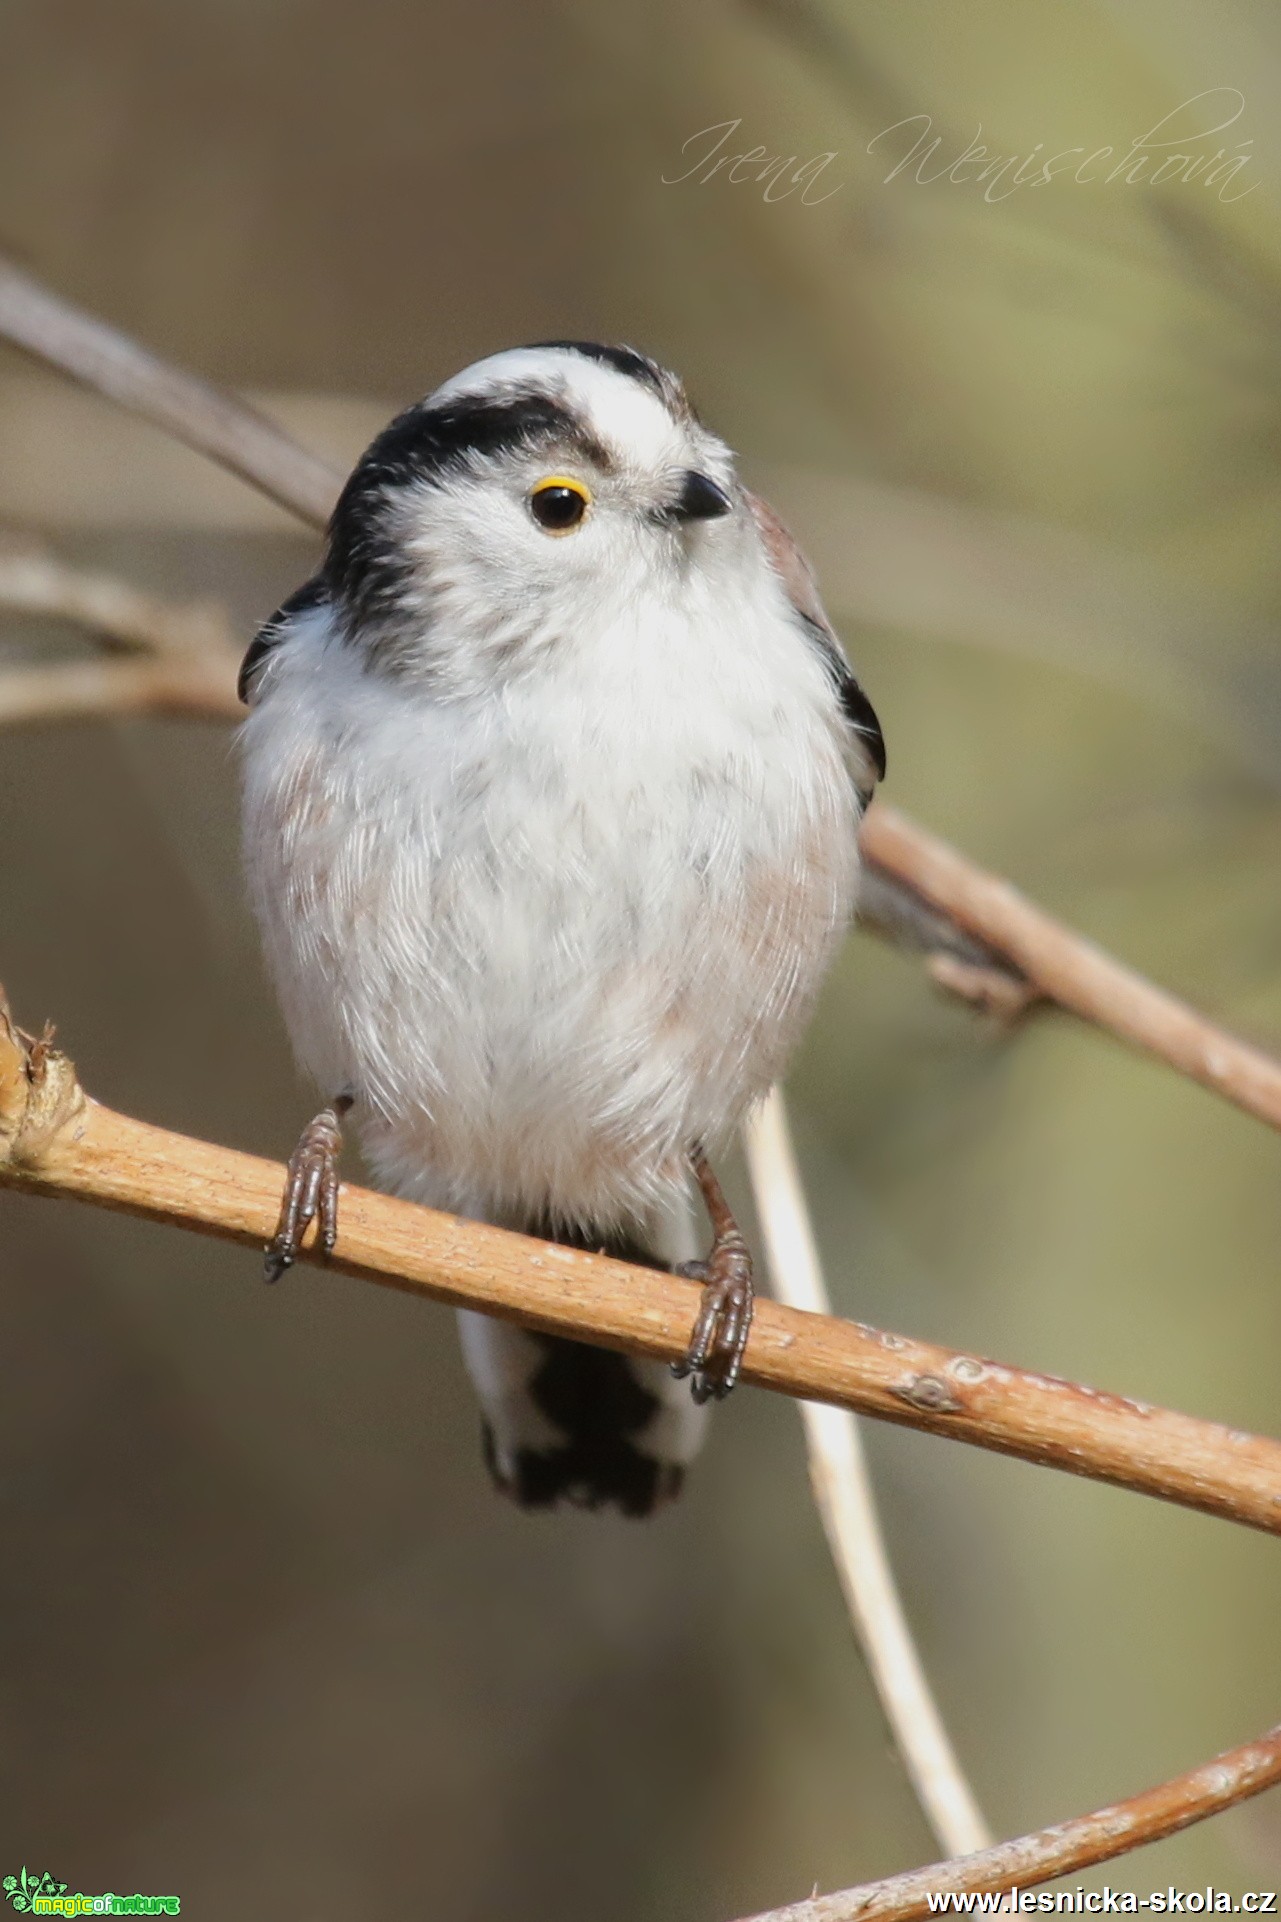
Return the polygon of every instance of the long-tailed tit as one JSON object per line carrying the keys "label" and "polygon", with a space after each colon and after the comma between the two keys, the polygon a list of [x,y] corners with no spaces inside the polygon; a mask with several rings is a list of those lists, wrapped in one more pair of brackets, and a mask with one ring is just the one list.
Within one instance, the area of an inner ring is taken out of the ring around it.
{"label": "long-tailed tit", "polygon": [[267,1271],[273,1279],[290,1264],[314,1215],[323,1248],[335,1239],[341,1118],[350,1114],[377,1182],[393,1193],[540,1236],[667,1266],[670,1222],[694,1175],[714,1232],[688,1357],[692,1399],[665,1368],[465,1313],[462,1342],[484,1410],[486,1456],[498,1484],[524,1503],[609,1503],[640,1515],[674,1494],[701,1435],[701,1404],[734,1386],[752,1314],[751,1258],[707,1161],[783,1070],[855,904],[859,815],[885,765],[880,727],[828,624],[806,561],[770,509],[740,484],[728,447],[698,421],[675,377],[629,349],[559,342],[497,354],[469,368],[393,420],[356,465],[333,514],[322,567],[261,630],[243,663],[245,835],[251,893],[295,1052],[330,1101],[297,1145]]}

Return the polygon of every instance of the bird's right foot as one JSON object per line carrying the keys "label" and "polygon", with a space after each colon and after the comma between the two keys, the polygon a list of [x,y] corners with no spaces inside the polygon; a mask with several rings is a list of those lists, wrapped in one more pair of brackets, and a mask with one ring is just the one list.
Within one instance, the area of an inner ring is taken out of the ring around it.
{"label": "bird's right foot", "polygon": [[277,1281],[296,1260],[309,1225],[318,1218],[316,1245],[325,1255],[333,1251],[337,1233],[339,1177],[338,1164],[342,1146],[340,1118],[351,1107],[351,1097],[343,1097],[321,1112],[305,1128],[289,1161],[278,1227],[264,1251],[264,1272],[267,1282]]}

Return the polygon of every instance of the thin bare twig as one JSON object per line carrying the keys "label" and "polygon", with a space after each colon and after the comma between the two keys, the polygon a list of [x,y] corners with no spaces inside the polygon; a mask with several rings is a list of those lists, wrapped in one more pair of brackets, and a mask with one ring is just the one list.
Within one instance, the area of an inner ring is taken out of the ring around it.
{"label": "thin bare twig", "polygon": [[1037,1005],[1043,997],[1037,989],[999,953],[964,930],[899,877],[865,858],[858,896],[858,925],[902,949],[921,955],[933,980],[948,992],[1011,1026]]}
{"label": "thin bare twig", "polygon": [[86,387],[147,418],[185,444],[215,460],[303,519],[322,524],[330,510],[342,477],[244,404],[209,384],[162,361],[133,340],[63,300],[12,263],[0,260],[0,336],[66,373]]}
{"label": "thin bare twig", "polygon": [[1281,1725],[1199,1767],[1129,1799],[970,1855],[834,1894],[820,1896],[752,1917],[749,1922],[907,1922],[930,1913],[929,1897],[943,1894],[1018,1890],[1073,1873],[1160,1840],[1251,1797],[1281,1781]]}
{"label": "thin bare twig", "polygon": [[[800,1410],[805,1430],[813,1491],[857,1638],[918,1802],[940,1847],[952,1857],[988,1847],[992,1838],[949,1739],[908,1626],[883,1537],[861,1433],[855,1417],[839,1408],[801,1401]],[[775,1297],[793,1308],[827,1316],[832,1313],[793,1151],[783,1095],[777,1088],[744,1128],[744,1142]]]}
{"label": "thin bare twig", "polygon": [[0,726],[51,720],[61,721],[145,714],[166,714],[226,722],[238,713],[234,684],[198,660],[185,663],[163,658],[75,662],[9,669],[0,673]]}
{"label": "thin bare twig", "polygon": [[890,807],[877,802],[863,822],[862,846],[869,861],[921,896],[963,930],[1002,955],[1047,998],[1156,1057],[1274,1127],[1281,1127],[1281,1063],[1206,1019],[1181,1000],[1159,988],[1027,900],[1010,883],[983,870]]}
{"label": "thin bare twig", "polygon": [[135,588],[110,575],[74,566],[37,547],[0,547],[0,607],[14,612],[67,620],[85,628],[106,647],[128,651],[206,656],[214,653],[233,671],[243,650],[223,609],[212,603],[177,604]]}
{"label": "thin bare twig", "polygon": [[[1281,1535],[1281,1443],[853,1322],[805,1313],[768,1301],[760,1304],[745,1359],[744,1380],[803,1399],[825,1402],[1125,1487]],[[685,1353],[693,1303],[690,1283],[676,1276],[529,1239],[344,1185],[338,1246],[329,1264],[339,1272],[618,1349],[673,1360]],[[0,1016],[0,1182],[81,1200],[248,1244],[264,1244],[275,1228],[285,1171],[274,1163],[150,1126],[106,1108],[82,1094],[71,1063],[44,1042],[31,1046]]]}
{"label": "thin bare twig", "polygon": [[0,550],[0,610],[68,621],[84,628],[117,658],[12,667],[0,672],[0,725],[160,711],[228,721],[240,713],[235,684],[240,650],[223,611],[209,604],[178,605],[140,591],[108,575],[76,568],[43,552]]}

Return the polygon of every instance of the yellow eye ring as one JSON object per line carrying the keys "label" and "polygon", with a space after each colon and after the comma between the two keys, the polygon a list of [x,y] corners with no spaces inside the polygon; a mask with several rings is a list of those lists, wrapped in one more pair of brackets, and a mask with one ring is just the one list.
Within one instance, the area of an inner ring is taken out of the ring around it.
{"label": "yellow eye ring", "polygon": [[555,474],[540,481],[529,493],[529,507],[533,518],[544,531],[555,536],[573,532],[582,522],[591,503],[591,494],[584,484],[573,477]]}

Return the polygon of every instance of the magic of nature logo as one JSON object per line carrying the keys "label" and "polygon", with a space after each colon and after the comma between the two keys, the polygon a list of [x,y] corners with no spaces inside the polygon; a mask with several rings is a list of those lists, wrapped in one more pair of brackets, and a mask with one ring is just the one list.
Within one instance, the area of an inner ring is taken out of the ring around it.
{"label": "magic of nature logo", "polygon": [[23,1866],[19,1873],[6,1875],[0,1883],[0,1888],[16,1911],[38,1915],[71,1916],[101,1915],[114,1916],[145,1915],[175,1915],[180,1913],[180,1900],[177,1896],[123,1895],[107,1892],[93,1896],[80,1892],[69,1893],[67,1883],[56,1880],[48,1871],[36,1875]]}

